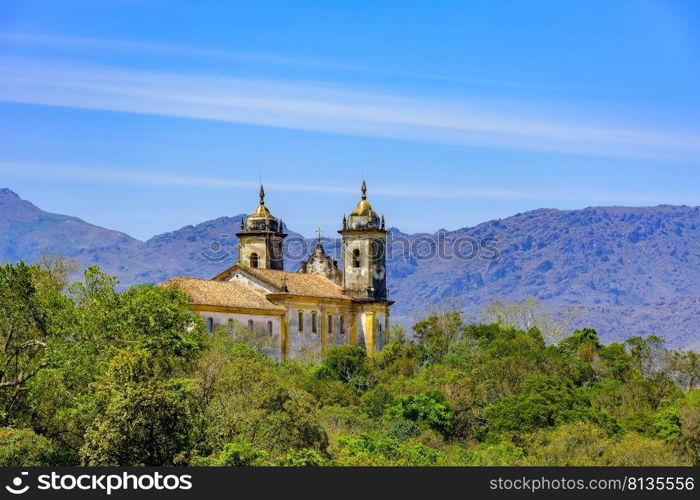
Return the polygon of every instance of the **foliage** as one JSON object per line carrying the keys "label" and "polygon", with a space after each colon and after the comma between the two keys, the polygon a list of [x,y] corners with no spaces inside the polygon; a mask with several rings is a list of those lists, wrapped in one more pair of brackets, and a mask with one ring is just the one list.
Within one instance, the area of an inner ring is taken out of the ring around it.
{"label": "foliage", "polygon": [[42,466],[51,465],[52,451],[48,440],[44,437],[36,434],[33,430],[29,429],[0,428],[0,466],[7,467],[34,466]]}
{"label": "foliage", "polygon": [[177,455],[189,449],[190,416],[186,390],[173,383],[162,382],[153,378],[152,358],[144,352],[140,353],[124,352],[114,358],[107,371],[104,382],[98,385],[95,397],[98,411],[92,424],[85,433],[85,441],[80,451],[84,465],[141,465],[148,466],[173,464]]}
{"label": "foliage", "polygon": [[267,454],[263,451],[254,449],[250,443],[246,442],[239,442],[235,443],[229,443],[225,444],[220,452],[208,457],[194,457],[191,461],[191,465],[201,466],[238,467],[264,465]]}
{"label": "foliage", "polygon": [[275,463],[275,465],[289,467],[307,467],[322,466],[326,464],[327,462],[317,451],[308,449],[303,449],[289,453],[279,458]]}
{"label": "foliage", "polygon": [[361,347],[348,345],[343,345],[330,348],[322,365],[325,370],[319,370],[318,375],[319,378],[329,377],[347,383],[357,378],[366,377],[370,372],[370,366],[365,351]]}
{"label": "foliage", "polygon": [[416,396],[411,395],[400,398],[396,404],[388,409],[387,414],[391,416],[400,416],[410,421],[417,422],[423,422],[431,428],[447,436],[451,427],[453,416],[451,409],[445,402],[445,398],[441,392],[433,390]]}
{"label": "foliage", "polygon": [[267,339],[238,325],[206,334],[201,320],[188,309],[188,297],[173,289],[137,285],[119,293],[114,278],[91,266],[80,281],[66,288],[72,264],[53,259],[32,266],[21,263],[0,267],[0,378],[0,466],[57,465],[355,466],[658,465],[700,465],[700,363],[695,352],[667,349],[659,337],[633,337],[622,343],[603,344],[594,330],[579,329],[566,336],[563,320],[546,318],[540,305],[533,301],[489,306],[486,324],[468,324],[459,310],[441,308],[415,323],[412,337],[400,326],[390,328],[385,348],[371,359],[358,346],[336,346],[321,354],[280,364],[265,356]]}
{"label": "foliage", "polygon": [[542,428],[555,426],[573,421],[588,420],[596,420],[596,416],[591,410],[584,390],[575,387],[571,381],[552,377],[536,376],[526,379],[521,393],[507,397],[486,409],[486,414],[493,432],[527,432]]}
{"label": "foliage", "polygon": [[414,325],[415,336],[420,347],[420,355],[423,361],[438,363],[442,362],[461,337],[464,326],[461,310],[450,310],[442,313],[434,313]]}
{"label": "foliage", "polygon": [[20,262],[16,265],[7,264],[0,267],[0,347],[0,393],[3,406],[0,418],[7,423],[12,423],[12,414],[20,401],[29,381],[48,365],[46,347],[54,332],[51,326],[51,318],[55,310],[60,308],[63,302],[59,292],[47,277],[47,273]]}

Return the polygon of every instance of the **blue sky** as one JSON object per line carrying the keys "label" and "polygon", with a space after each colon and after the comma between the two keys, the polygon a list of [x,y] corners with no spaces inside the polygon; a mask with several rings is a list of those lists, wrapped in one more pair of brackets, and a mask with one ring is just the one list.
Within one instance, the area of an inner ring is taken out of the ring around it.
{"label": "blue sky", "polygon": [[293,229],[311,236],[318,225],[331,234],[357,202],[361,178],[367,178],[370,199],[389,224],[410,232],[456,228],[540,207],[579,208],[594,205],[700,204],[700,3],[635,1],[512,1],[295,2],[88,0],[4,0],[0,6],[0,187],[9,187],[46,210],[68,214],[142,238],[223,215],[249,212],[256,204],[259,177],[266,185],[268,206]]}

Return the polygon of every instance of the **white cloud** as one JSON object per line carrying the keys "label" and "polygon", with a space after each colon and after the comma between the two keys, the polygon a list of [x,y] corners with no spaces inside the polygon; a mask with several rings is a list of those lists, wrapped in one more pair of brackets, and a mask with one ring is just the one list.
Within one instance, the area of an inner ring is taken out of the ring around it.
{"label": "white cloud", "polygon": [[[700,205],[700,196],[693,194],[684,194],[605,192],[592,193],[588,190],[561,189],[556,191],[532,189],[501,189],[485,186],[468,187],[425,184],[404,184],[396,181],[391,188],[370,186],[372,195],[401,198],[477,200],[502,200],[541,201],[592,204],[591,203],[649,205],[670,201],[691,205]],[[249,192],[258,188],[258,184],[254,182],[239,181],[226,178],[168,174],[155,172],[96,167],[74,166],[43,163],[0,161],[0,173],[10,178],[23,179],[49,180],[69,183],[150,187],[220,190],[243,190]],[[357,195],[357,186],[346,187],[335,184],[307,184],[264,182],[268,191],[300,193],[341,194]]]}
{"label": "white cloud", "polygon": [[360,66],[341,64],[328,60],[282,56],[271,54],[196,47],[180,44],[127,40],[119,40],[89,37],[81,37],[19,32],[0,32],[0,40],[25,45],[76,48],[82,51],[111,51],[125,53],[146,53],[176,57],[188,57],[243,61],[288,66],[346,70],[368,70]]}
{"label": "white cloud", "polygon": [[260,80],[214,76],[142,71],[122,68],[59,63],[28,58],[5,58],[0,68],[0,100],[23,103],[228,122],[358,136],[522,150],[545,151],[600,156],[682,161],[700,161],[700,132],[655,130],[632,127],[611,127],[602,123],[584,123],[517,111],[496,113],[480,103],[433,98],[410,97],[360,91],[319,82]]}

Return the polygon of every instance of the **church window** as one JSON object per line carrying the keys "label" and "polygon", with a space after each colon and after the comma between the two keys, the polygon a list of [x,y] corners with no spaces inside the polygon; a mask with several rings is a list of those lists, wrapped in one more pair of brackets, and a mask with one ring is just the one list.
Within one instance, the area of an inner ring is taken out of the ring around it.
{"label": "church window", "polygon": [[328,314],[328,318],[327,316],[328,322],[328,333],[333,333],[333,318],[332,314]]}
{"label": "church window", "polygon": [[207,332],[211,333],[212,331],[213,333],[214,326],[213,317],[212,319],[211,317],[207,319]]}
{"label": "church window", "polygon": [[273,325],[272,321],[268,321],[267,324],[267,330],[269,334],[272,334],[273,330]]}
{"label": "church window", "polygon": [[253,330],[254,324],[253,320],[248,320],[248,329]]}
{"label": "church window", "polygon": [[298,330],[299,332],[303,332],[304,328],[304,315],[303,311],[298,311]]}
{"label": "church window", "polygon": [[317,333],[317,315],[316,311],[312,311],[311,316],[311,329],[312,333]]}
{"label": "church window", "polygon": [[340,326],[339,330],[340,334],[344,334],[345,332],[345,320],[344,316],[340,316]]}
{"label": "church window", "polygon": [[382,331],[382,326],[380,322],[378,325],[378,332],[381,333]]}
{"label": "church window", "polygon": [[256,253],[252,253],[249,258],[250,262],[250,267],[253,268],[258,268],[259,263],[258,254]]}
{"label": "church window", "polygon": [[360,266],[360,250],[355,248],[352,252],[352,267],[355,268],[359,268]]}
{"label": "church window", "polygon": [[234,328],[234,319],[230,318],[227,322],[227,327],[230,333],[231,332],[232,332]]}

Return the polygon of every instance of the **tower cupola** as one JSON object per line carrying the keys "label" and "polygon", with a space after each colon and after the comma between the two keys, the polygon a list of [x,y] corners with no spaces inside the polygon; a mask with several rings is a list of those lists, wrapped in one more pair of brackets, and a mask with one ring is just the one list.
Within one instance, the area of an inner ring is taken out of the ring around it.
{"label": "tower cupola", "polygon": [[241,222],[241,230],[237,235],[239,239],[239,263],[250,267],[268,269],[283,270],[283,239],[288,235],[283,232],[283,225],[281,221],[272,215],[265,203],[265,191],[261,183],[259,193],[259,204],[252,214]]}
{"label": "tower cupola", "polygon": [[267,231],[276,232],[281,231],[280,222],[277,218],[273,216],[265,204],[265,194],[263,185],[261,183],[259,193],[259,204],[252,214],[245,219],[242,229],[245,231]]}
{"label": "tower cupola", "polygon": [[367,199],[367,191],[366,182],[363,180],[361,188],[362,195],[360,200],[354,210],[352,211],[347,219],[346,229],[352,229],[356,230],[365,229],[380,229],[380,218],[376,212],[374,212],[370,203]]}
{"label": "tower cupola", "polygon": [[387,294],[386,285],[386,244],[387,232],[384,228],[383,218],[376,213],[367,199],[367,184],[363,180],[361,188],[362,198],[348,217],[343,219],[343,227],[339,232],[342,237],[343,275],[343,290],[355,299],[366,301],[386,301]]}

